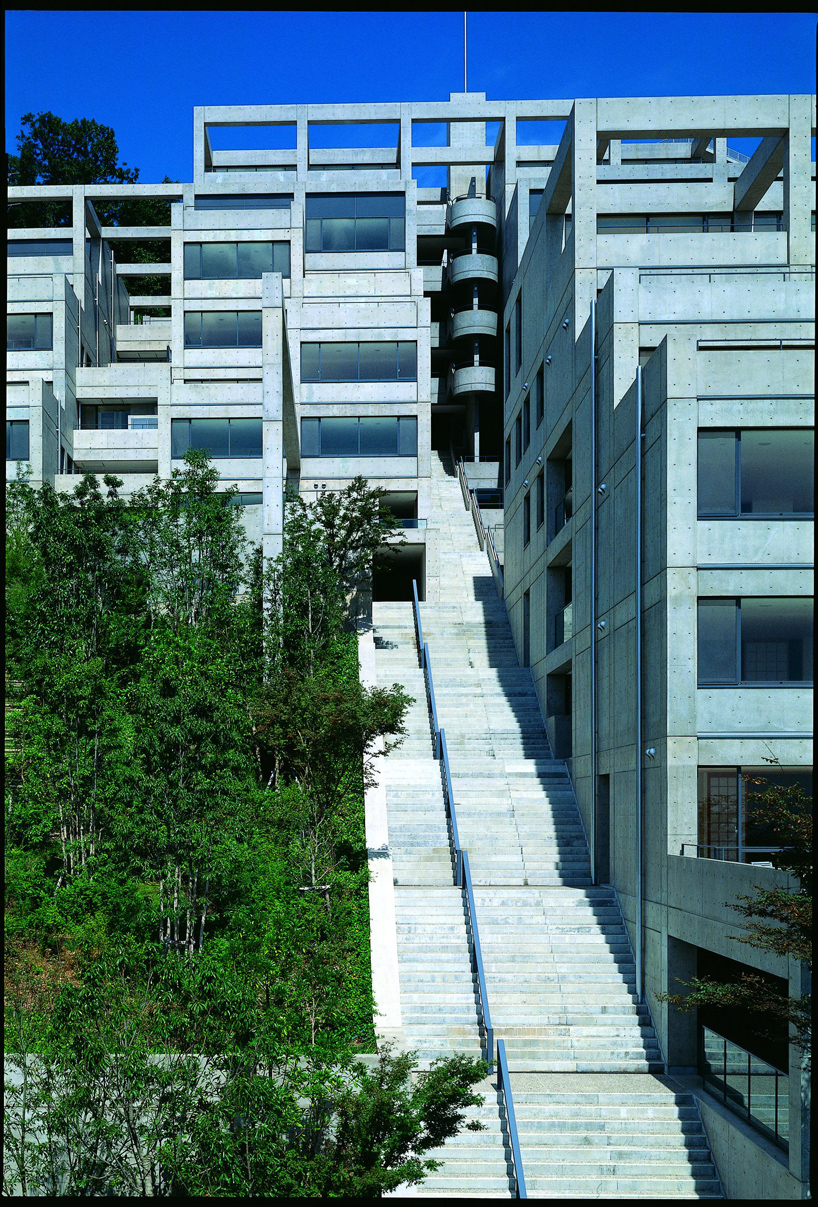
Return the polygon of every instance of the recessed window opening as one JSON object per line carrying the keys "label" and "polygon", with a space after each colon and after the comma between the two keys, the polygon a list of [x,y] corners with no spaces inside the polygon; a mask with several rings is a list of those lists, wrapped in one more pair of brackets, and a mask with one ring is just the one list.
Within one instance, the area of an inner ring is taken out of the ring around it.
{"label": "recessed window opening", "polygon": [[378,417],[301,418],[301,452],[303,457],[367,456],[380,457],[417,456],[417,418],[412,416]]}
{"label": "recessed window opening", "polygon": [[503,120],[491,120],[486,122],[486,146],[494,148],[497,146],[499,136],[503,128]]}
{"label": "recessed window opening", "polygon": [[373,342],[362,343],[306,343],[301,345],[301,382],[331,382],[417,380],[417,343],[408,341],[392,342]]}
{"label": "recessed window opening", "polygon": [[181,459],[188,449],[202,449],[213,459],[236,458],[262,458],[262,422],[261,418],[221,419],[196,418],[192,419],[175,419],[171,421],[171,459]]}
{"label": "recessed window opening", "polygon": [[808,516],[814,513],[814,431],[808,428],[788,429],[700,430],[698,434],[698,516],[704,518],[735,517]]}
{"label": "recessed window opening", "polygon": [[8,314],[7,319],[7,350],[51,350],[53,345],[53,316],[49,313],[44,314]]}
{"label": "recessed window opening", "polygon": [[768,765],[763,767],[699,767],[698,774],[698,857],[740,862],[768,862],[771,854],[781,847],[781,838],[766,818],[768,794],[771,788],[790,789],[797,786],[811,799],[813,795],[813,776],[811,767],[785,767]]}
{"label": "recessed window opening", "polygon": [[735,599],[698,599],[698,686],[805,684],[812,682],[813,628],[813,599],[809,597],[775,597],[759,598],[746,597]]}
{"label": "recessed window opening", "polygon": [[231,242],[227,243],[184,243],[184,277],[189,280],[204,279],[260,279],[264,272],[278,272],[288,279],[290,275],[290,244],[286,242]]}
{"label": "recessed window opening", "polygon": [[29,439],[29,420],[6,420],[6,460],[13,460],[28,461],[30,456]]}
{"label": "recessed window opening", "polygon": [[261,347],[262,327],[262,311],[243,311],[239,312],[219,311],[211,312],[186,312],[184,318],[185,344],[186,348],[202,348]]}
{"label": "recessed window opening", "polygon": [[73,254],[73,243],[71,239],[62,240],[44,239],[37,240],[9,240],[7,244],[7,257],[12,258],[35,256],[40,257],[55,257],[69,256]]}
{"label": "recessed window opening", "polygon": [[388,250],[401,251],[405,250],[405,197],[403,192],[368,194],[334,194],[308,195],[306,199],[306,223],[305,252],[383,251]]}
{"label": "recessed window opening", "polygon": [[215,194],[204,196],[197,196],[194,200],[194,209],[199,210],[258,209],[291,209],[292,194]]}

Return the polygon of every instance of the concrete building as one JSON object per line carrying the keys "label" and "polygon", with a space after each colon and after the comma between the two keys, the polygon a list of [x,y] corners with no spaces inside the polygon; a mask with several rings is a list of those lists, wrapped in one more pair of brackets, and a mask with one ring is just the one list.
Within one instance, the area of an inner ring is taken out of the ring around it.
{"label": "concrete building", "polygon": [[[472,541],[471,520],[452,517],[444,472],[460,457],[463,495],[489,554],[484,573],[499,584],[520,665],[531,669],[543,752],[530,734],[518,757],[561,768],[588,857],[579,879],[517,879],[471,854],[476,884],[607,885],[633,962],[633,991],[654,1030],[646,1070],[671,1073],[694,1094],[724,1194],[728,1197],[802,1198],[808,1177],[806,1072],[795,1046],[754,1038],[741,1021],[668,1008],[659,998],[680,980],[745,969],[792,993],[807,991],[803,966],[745,945],[738,918],[724,906],[742,893],[787,882],[770,864],[770,836],[752,814],[752,777],[811,783],[815,101],[806,95],[491,102],[481,93],[453,93],[447,103],[200,107],[194,111],[194,181],[188,184],[11,188],[10,201],[64,201],[71,215],[65,227],[13,229],[9,235],[7,477],[29,463],[33,481],[70,489],[78,472],[117,472],[127,491],[168,475],[187,447],[208,447],[226,485],[237,484],[249,534],[272,556],[281,547],[283,486],[310,496],[362,474],[385,491],[406,537],[397,570],[374,576],[375,628],[382,636],[394,625],[397,645],[413,577],[442,642],[458,644],[443,622],[457,592],[480,586],[457,541]],[[387,877],[373,882],[373,973],[386,1030],[413,1040],[401,926],[409,933],[418,920],[401,913],[400,884],[427,884],[393,839]],[[114,199],[149,198],[168,202],[168,224],[155,227],[102,226],[96,212]],[[395,836],[407,822],[382,793],[370,810],[368,842],[390,852],[387,813]],[[277,150],[221,150],[234,127],[263,127],[257,143]],[[132,253],[141,240],[162,240],[167,262],[145,266]],[[566,1071],[543,1052],[513,1077]],[[494,604],[457,621],[489,632]],[[163,293],[136,293],[128,280],[148,276],[163,280]],[[756,140],[751,156],[732,150],[731,139]],[[585,1192],[543,1180],[541,1193]],[[524,1024],[506,1028],[510,1057]],[[643,1192],[673,1197],[670,1180]],[[493,507],[492,540],[480,526]]]}

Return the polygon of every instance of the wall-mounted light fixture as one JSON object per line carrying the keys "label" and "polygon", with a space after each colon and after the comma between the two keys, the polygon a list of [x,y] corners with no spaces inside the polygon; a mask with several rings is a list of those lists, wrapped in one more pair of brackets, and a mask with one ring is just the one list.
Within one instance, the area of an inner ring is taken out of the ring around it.
{"label": "wall-mounted light fixture", "polygon": [[541,455],[537,455],[536,462],[539,466],[543,464],[543,459]]}
{"label": "wall-mounted light fixture", "polygon": [[529,480],[530,479],[526,478],[523,483],[523,486],[526,487],[529,485]]}
{"label": "wall-mounted light fixture", "polygon": [[650,758],[655,758],[656,754],[656,747],[650,747],[645,750],[646,756]]}
{"label": "wall-mounted light fixture", "polygon": [[602,496],[607,490],[607,486],[604,482],[597,487],[597,492]]}
{"label": "wall-mounted light fixture", "polygon": [[607,623],[604,619],[598,622],[597,627],[599,630],[603,630],[607,628]]}
{"label": "wall-mounted light fixture", "polygon": [[552,359],[551,355],[547,355],[545,359],[545,363],[546,365],[550,365],[552,361]]}
{"label": "wall-mounted light fixture", "polygon": [[529,383],[527,381],[523,383],[523,392],[527,391],[529,387]]}
{"label": "wall-mounted light fixture", "polygon": [[562,325],[563,329],[567,329],[569,325],[569,319],[567,318],[563,321]]}

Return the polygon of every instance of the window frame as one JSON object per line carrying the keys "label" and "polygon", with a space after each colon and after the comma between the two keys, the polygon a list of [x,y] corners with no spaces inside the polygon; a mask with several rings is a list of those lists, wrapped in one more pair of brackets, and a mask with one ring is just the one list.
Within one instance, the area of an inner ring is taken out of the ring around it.
{"label": "window frame", "polygon": [[[30,444],[30,419],[6,419],[6,461],[20,461],[29,462],[31,449]],[[25,456],[14,456],[14,445],[15,437],[14,428],[25,428]]]}
{"label": "window frame", "polygon": [[535,481],[535,486],[536,530],[538,531],[543,527],[545,520],[545,471],[543,467]]}
{"label": "window frame", "polygon": [[[321,421],[335,419],[335,416],[302,416],[299,432],[302,459],[307,460],[316,458],[333,459],[342,457],[391,458],[409,457],[416,458],[418,454],[418,416],[398,415],[400,416],[345,416],[336,418],[354,419],[356,423],[357,441],[357,451],[346,453],[331,453],[323,452],[321,446]],[[395,452],[361,452],[361,423],[371,419],[388,419],[395,422]],[[304,453],[304,423],[317,424],[318,453]],[[401,451],[401,442],[402,438],[401,427],[405,422],[409,431],[414,424],[414,452]]]}
{"label": "window frame", "polygon": [[[7,313],[7,351],[20,351],[24,352],[53,351],[53,312],[41,312]],[[34,320],[33,346],[13,347],[9,344],[8,331],[8,319],[30,318]],[[39,333],[42,326],[48,335],[41,337]],[[47,342],[40,342],[40,338],[47,339]]]}
{"label": "window frame", "polygon": [[[406,252],[406,196],[404,191],[394,190],[368,193],[341,193],[337,194],[307,193],[305,198],[304,215],[304,254],[344,254],[364,252],[379,254],[391,252]],[[358,247],[358,222],[374,218],[387,223],[387,244],[385,248]],[[320,200],[344,198],[353,202],[353,213],[347,218],[309,215],[311,202]],[[324,235],[324,222],[352,221],[352,247],[339,246],[326,247]],[[369,200],[400,198],[402,202],[402,215],[392,214],[358,213],[358,202]],[[318,223],[319,236],[318,241],[319,246],[314,246],[308,223]]]}
{"label": "window frame", "polygon": [[527,548],[531,541],[531,492],[530,490],[525,493],[523,500],[523,549]]}
{"label": "window frame", "polygon": [[[291,254],[289,240],[248,240],[202,241],[190,240],[183,243],[183,273],[185,281],[212,280],[261,280],[261,274],[249,276],[239,273],[239,254],[238,249],[240,245],[267,246],[271,247],[271,269],[262,271],[281,272],[283,279],[289,279],[291,272]],[[234,274],[225,276],[206,276],[203,272],[203,247],[233,247],[236,270]],[[276,267],[276,247],[287,247],[287,272]],[[188,250],[198,249],[198,273],[188,273]]]}
{"label": "window frame", "polygon": [[[186,311],[183,318],[184,342],[185,349],[194,350],[209,350],[214,348],[237,349],[262,348],[263,329],[258,343],[239,343],[239,315],[258,315],[261,323],[262,319],[262,310],[222,311],[209,310],[205,311]],[[195,343],[188,342],[187,321],[189,316],[199,315],[200,339],[203,332],[203,318],[205,314],[218,314],[223,315],[232,314],[236,316],[236,342],[216,344],[203,342]]]}
{"label": "window frame", "polygon": [[[809,688],[813,686],[813,679],[794,679],[772,680],[746,679],[742,678],[742,603],[760,599],[765,601],[808,600],[812,603],[814,610],[814,597],[801,595],[775,596],[746,596],[697,596],[696,623],[696,689],[734,688]],[[702,679],[700,663],[700,612],[702,605],[722,604],[732,602],[735,609],[735,638],[734,667],[735,677],[730,680]]]}
{"label": "window frame", "polygon": [[522,412],[518,411],[515,421],[515,468],[518,468],[521,462],[523,453],[522,442]]}
{"label": "window frame", "polygon": [[541,363],[535,375],[535,430],[539,428],[544,419],[544,365]]}
{"label": "window frame", "polygon": [[[370,383],[387,382],[417,382],[417,341],[368,340],[366,341],[303,341],[300,346],[300,379],[303,384],[345,384],[366,382]],[[331,378],[324,381],[321,376],[321,350],[323,346],[357,347],[357,376],[349,378]],[[376,344],[394,344],[396,372],[395,377],[361,377],[361,345]],[[318,348],[318,363],[317,376],[304,376],[304,348]],[[401,375],[401,348],[414,347],[414,374],[410,377]]]}
{"label": "window frame", "polygon": [[[742,462],[741,451],[742,435],[746,433],[767,432],[812,433],[814,438],[814,428],[805,426],[789,427],[778,426],[774,427],[709,427],[697,429],[697,519],[708,520],[746,520],[750,519],[769,520],[797,520],[808,521],[814,518],[814,497],[812,512],[766,512],[742,510],[742,482],[741,478]],[[700,490],[699,484],[701,437],[711,435],[725,435],[732,434],[734,441],[734,508],[732,512],[702,510],[699,500]]]}
{"label": "window frame", "polygon": [[[171,419],[171,460],[182,460],[186,451],[193,447],[190,442],[191,424],[204,419],[208,422],[219,422],[227,424],[228,444],[228,451],[224,454],[207,453],[212,460],[261,460],[263,456],[263,419],[259,417],[246,416],[236,417],[212,416],[214,417],[194,416],[196,417],[176,417]],[[231,424],[236,422],[253,422],[259,424],[262,440],[262,446],[260,453],[234,453],[231,448],[230,431]],[[187,423],[187,443],[183,453],[174,453],[174,426]]]}

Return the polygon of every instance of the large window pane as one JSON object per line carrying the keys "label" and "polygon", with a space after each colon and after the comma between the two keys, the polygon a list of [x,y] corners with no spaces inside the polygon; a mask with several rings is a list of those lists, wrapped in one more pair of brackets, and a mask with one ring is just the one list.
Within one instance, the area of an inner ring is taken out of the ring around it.
{"label": "large window pane", "polygon": [[417,343],[408,341],[398,343],[398,375],[401,380],[417,380]]}
{"label": "large window pane", "polygon": [[358,380],[358,343],[322,343],[320,347],[320,378],[321,382],[334,381],[350,382]]}
{"label": "large window pane", "polygon": [[395,456],[397,448],[397,419],[393,417],[368,417],[360,419],[360,454],[372,456]]}
{"label": "large window pane", "polygon": [[316,418],[303,418],[301,421],[301,453],[303,457],[310,457],[320,455],[320,420]]}
{"label": "large window pane", "polygon": [[402,456],[417,456],[417,417],[407,417],[399,418],[399,436],[398,453]]}
{"label": "large window pane", "polygon": [[322,223],[322,241],[321,250],[327,252],[355,250],[355,222],[353,218],[348,219],[324,219]]}
{"label": "large window pane", "polygon": [[366,251],[389,250],[389,220],[385,218],[358,218],[355,225],[356,235],[356,251]]}
{"label": "large window pane", "polygon": [[324,196],[318,195],[306,195],[306,219],[335,218],[354,218],[355,212],[355,200],[354,196],[338,194]]}
{"label": "large window pane", "polygon": [[244,418],[242,419],[231,419],[229,427],[229,452],[231,457],[261,458],[262,454],[262,420],[254,418]]}
{"label": "large window pane", "polygon": [[388,380],[395,380],[397,376],[397,345],[393,342],[369,342],[360,344],[360,380],[364,381],[369,380],[377,381]]}
{"label": "large window pane", "polygon": [[238,277],[245,279],[253,279],[260,278],[263,272],[273,272],[273,245],[268,242],[260,242],[246,243],[242,242],[237,245]]}
{"label": "large window pane", "polygon": [[747,682],[803,682],[812,680],[812,651],[813,639],[812,598],[773,598],[769,599],[742,599],[741,604],[741,678]]}
{"label": "large window pane", "polygon": [[185,243],[183,248],[184,254],[184,279],[200,279],[202,275],[201,266],[201,245],[194,243]]}
{"label": "large window pane", "polygon": [[286,242],[277,242],[273,244],[273,271],[281,273],[284,278],[289,278],[291,274],[290,244]]}
{"label": "large window pane", "polygon": [[389,223],[389,249],[401,251],[405,249],[405,222],[403,218],[390,218]]}
{"label": "large window pane", "polygon": [[12,420],[6,422],[6,459],[28,461],[30,456],[29,445],[29,420]]}
{"label": "large window pane", "polygon": [[39,315],[7,315],[7,349],[12,350],[50,350],[52,346],[52,314],[41,314]]}
{"label": "large window pane", "polygon": [[190,422],[186,419],[175,419],[171,421],[171,455],[172,459],[177,459],[182,458],[187,450],[190,446]]}
{"label": "large window pane", "polygon": [[305,247],[305,252],[320,252],[322,249],[322,220],[309,218],[306,222]]}
{"label": "large window pane", "polygon": [[210,456],[214,458],[226,458],[229,454],[228,419],[192,419],[190,423],[190,448],[203,450]]}
{"label": "large window pane", "polygon": [[741,431],[741,513],[746,514],[812,514],[814,507],[814,481],[813,477],[814,433],[805,429],[785,430],[766,429]]}
{"label": "large window pane", "polygon": [[238,347],[261,347],[262,339],[262,316],[261,311],[247,311],[238,313]]}
{"label": "large window pane", "polygon": [[301,345],[301,378],[302,382],[315,382],[320,380],[319,373],[319,351],[320,345],[315,343],[306,343]]}
{"label": "large window pane", "polygon": [[798,787],[811,800],[813,796],[813,782],[812,767],[788,768],[776,766],[760,767],[742,767],[742,780],[744,844],[751,847],[772,847],[784,845],[780,829],[769,822],[770,798],[766,795],[777,788],[788,790]]}
{"label": "large window pane", "polygon": [[200,312],[186,312],[184,316],[184,321],[185,347],[202,347],[202,316]]}
{"label": "large window pane", "polygon": [[204,312],[202,316],[202,347],[236,347],[236,312]]}
{"label": "large window pane", "polygon": [[698,774],[698,842],[706,847],[730,848],[724,851],[701,851],[705,857],[722,857],[735,858],[738,844],[738,776],[736,767],[700,768]]}
{"label": "large window pane", "polygon": [[734,431],[700,431],[698,435],[698,511],[700,515],[736,515],[736,439]]}
{"label": "large window pane", "polygon": [[207,279],[228,279],[236,277],[236,243],[231,243],[202,244],[202,278]]}
{"label": "large window pane", "polygon": [[374,195],[358,195],[355,199],[357,217],[389,217],[402,218],[404,214],[404,194],[400,192]]}
{"label": "large window pane", "polygon": [[321,456],[331,456],[358,455],[358,420],[353,418],[326,418],[321,420]]}
{"label": "large window pane", "polygon": [[698,606],[698,683],[735,683],[737,679],[737,608],[735,600],[700,600]]}

